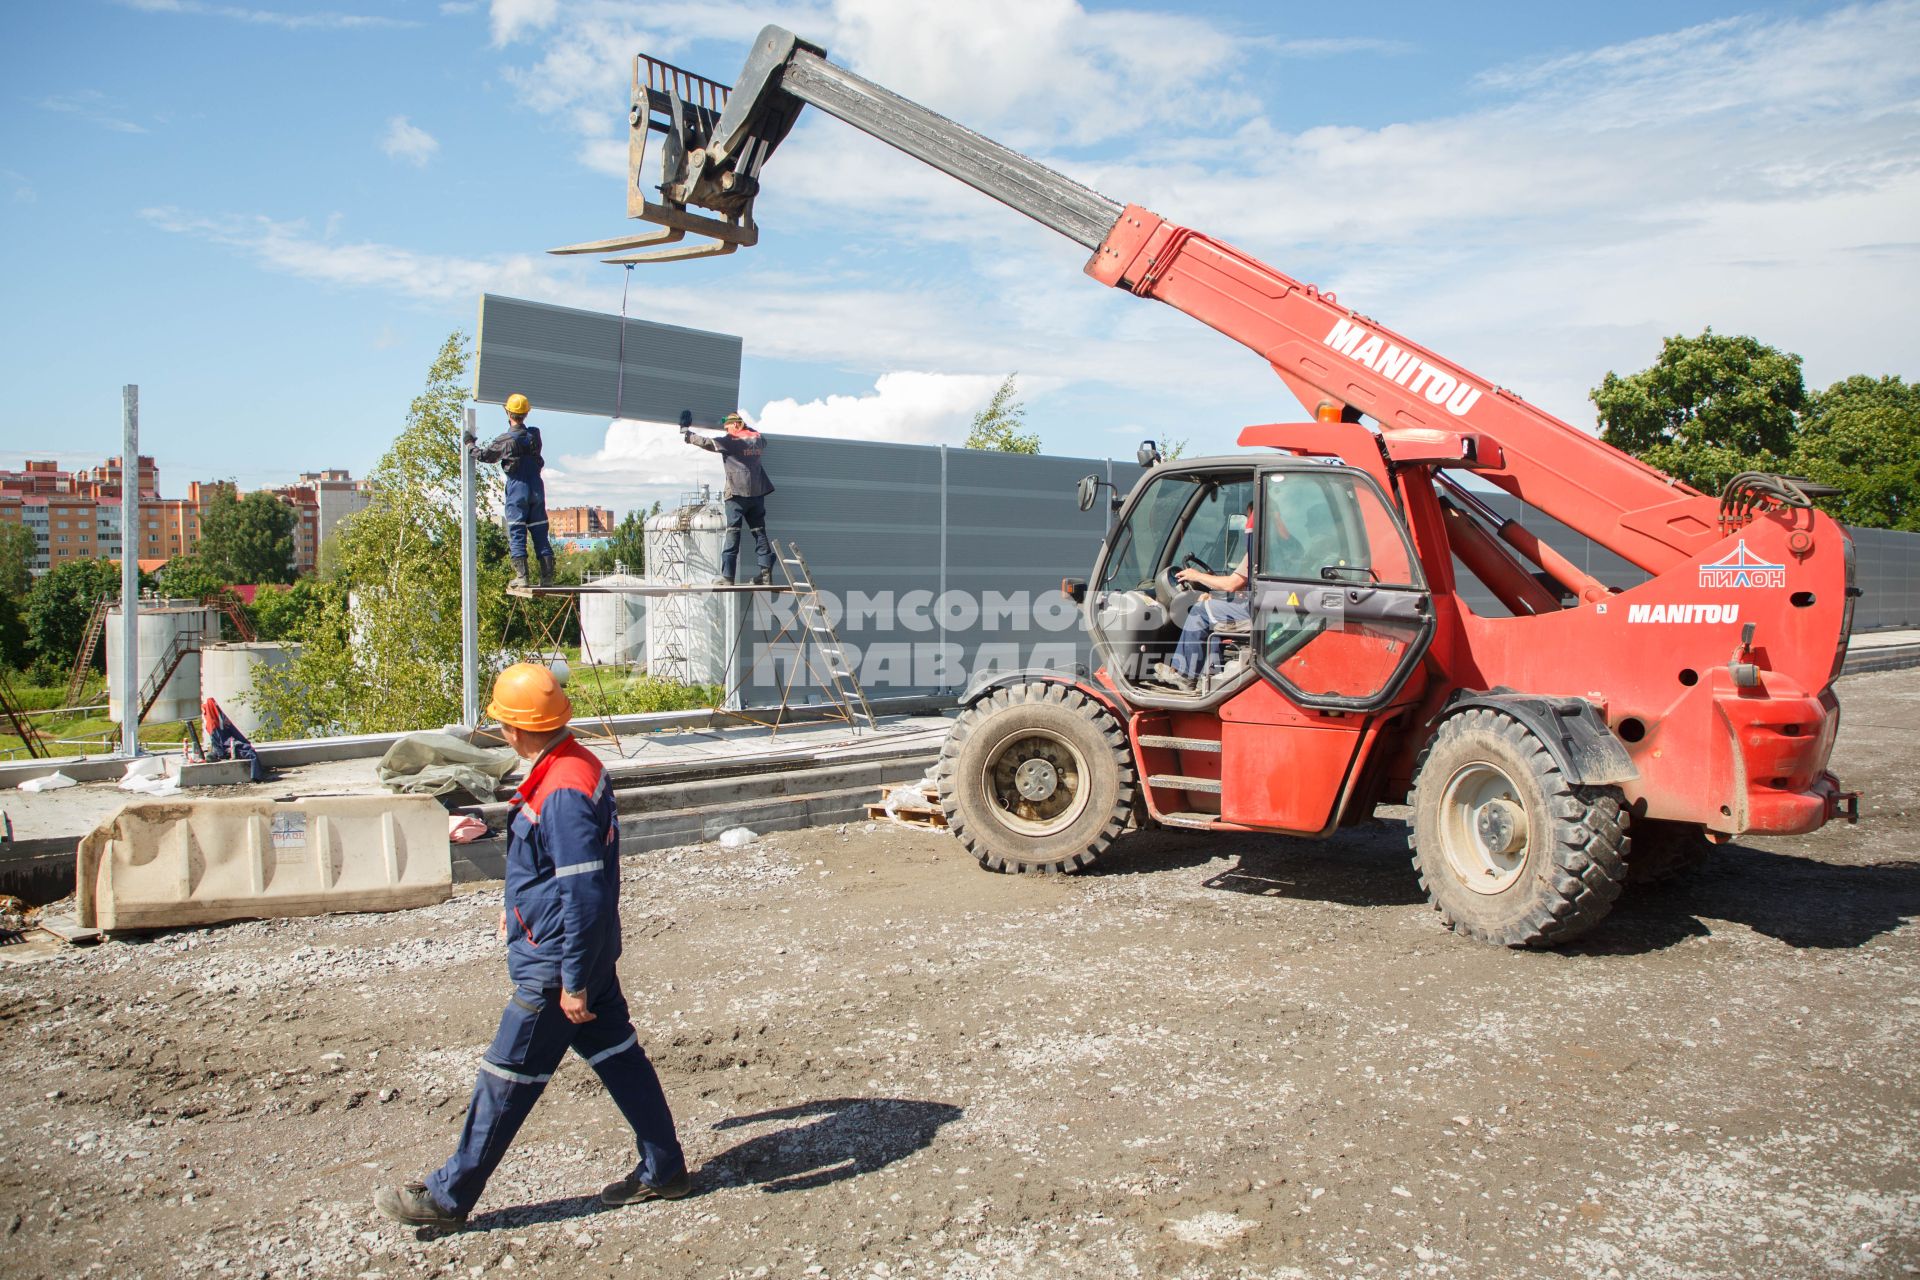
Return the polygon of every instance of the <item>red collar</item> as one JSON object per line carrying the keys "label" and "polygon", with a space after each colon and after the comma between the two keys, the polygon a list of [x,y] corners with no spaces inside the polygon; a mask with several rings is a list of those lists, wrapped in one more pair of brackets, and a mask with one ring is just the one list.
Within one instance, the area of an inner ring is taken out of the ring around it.
{"label": "red collar", "polygon": [[557,758],[564,752],[571,754],[568,750],[576,741],[569,732],[553,740],[534,761],[526,778],[516,790],[513,804],[524,804],[536,794],[540,784]]}

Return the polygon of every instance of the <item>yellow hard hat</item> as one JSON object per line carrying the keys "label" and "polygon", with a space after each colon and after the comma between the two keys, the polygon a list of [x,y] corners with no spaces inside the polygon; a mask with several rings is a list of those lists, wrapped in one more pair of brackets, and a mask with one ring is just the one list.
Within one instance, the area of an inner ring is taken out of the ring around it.
{"label": "yellow hard hat", "polygon": [[547,666],[531,663],[517,663],[506,668],[497,678],[486,713],[492,719],[523,730],[543,732],[562,728],[571,719],[571,703],[554,674]]}
{"label": "yellow hard hat", "polygon": [[530,410],[530,401],[524,394],[514,393],[507,398],[504,405],[506,413],[514,415],[526,415]]}

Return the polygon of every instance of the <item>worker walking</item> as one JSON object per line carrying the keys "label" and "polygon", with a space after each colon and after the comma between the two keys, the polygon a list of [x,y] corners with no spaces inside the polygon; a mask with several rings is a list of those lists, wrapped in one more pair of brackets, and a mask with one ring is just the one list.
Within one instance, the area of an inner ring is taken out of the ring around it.
{"label": "worker walking", "polygon": [[552,585],[555,560],[548,537],[548,519],[545,504],[541,433],[526,421],[531,405],[526,395],[515,393],[504,402],[509,428],[485,446],[474,449],[478,461],[500,463],[506,477],[505,505],[510,555],[516,573],[510,585],[523,588],[528,585],[527,543],[530,535],[538,566],[540,586]]}
{"label": "worker walking", "polygon": [[752,532],[759,571],[752,581],[754,585],[771,585],[773,553],[765,525],[765,497],[775,491],[761,461],[766,445],[763,435],[749,426],[737,411],[724,417],[725,435],[715,438],[696,433],[691,426],[691,413],[682,411],[681,432],[685,441],[723,456],[725,478],[724,497],[727,516],[727,526],[722,552],[721,575],[715,585],[731,585],[735,578],[742,525]]}
{"label": "worker walking", "polygon": [[608,1206],[684,1197],[692,1186],[664,1092],[632,1024],[616,970],[622,947],[618,912],[619,836],[616,807],[603,766],[567,729],[572,707],[552,672],[544,666],[520,662],[499,675],[486,714],[499,721],[508,743],[531,766],[513,801],[500,933],[508,938],[507,969],[514,986],[497,1032],[483,1058],[458,1147],[446,1164],[423,1181],[377,1190],[374,1205],[388,1217],[411,1224],[451,1227],[462,1224],[570,1046],[595,1071],[636,1135],[639,1161],[628,1176],[603,1188],[600,1199]]}

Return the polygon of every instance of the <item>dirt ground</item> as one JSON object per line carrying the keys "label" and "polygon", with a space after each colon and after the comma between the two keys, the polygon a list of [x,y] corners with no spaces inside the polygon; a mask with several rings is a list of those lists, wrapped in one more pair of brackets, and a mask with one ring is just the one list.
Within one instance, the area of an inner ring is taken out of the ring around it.
{"label": "dirt ground", "polygon": [[619,1116],[582,1063],[563,1065],[464,1233],[423,1238],[372,1215],[371,1189],[422,1173],[444,1159],[507,986],[492,933],[497,885],[422,911],[180,931],[0,972],[0,1272],[10,1276],[708,1276],[753,1277],[1889,1276],[1920,1272],[1920,934],[1912,734],[1920,719],[1920,672],[1849,677],[1837,769],[1869,794],[1865,821],[1802,839],[1741,842],[1684,885],[1632,895],[1585,943],[1556,953],[1508,953],[1448,935],[1418,896],[1398,813],[1329,844],[1158,833],[1126,839],[1098,874],[1037,880],[988,876],[937,833],[857,826],[769,837],[738,851],[706,845],[632,859],[624,875],[625,985],[680,1122],[699,1190],[687,1201],[602,1211],[593,1193],[633,1158]]}

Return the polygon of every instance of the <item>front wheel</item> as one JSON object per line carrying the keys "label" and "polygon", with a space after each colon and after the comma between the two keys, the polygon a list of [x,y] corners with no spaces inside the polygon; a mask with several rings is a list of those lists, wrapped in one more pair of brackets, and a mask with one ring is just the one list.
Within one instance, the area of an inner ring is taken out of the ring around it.
{"label": "front wheel", "polygon": [[1091,865],[1125,827],[1135,799],[1135,774],[1124,727],[1089,696],[1058,682],[1037,682],[998,690],[961,714],[943,747],[936,775],[941,806],[950,830],[990,871],[1035,873],[1074,871]]}
{"label": "front wheel", "polygon": [[1418,761],[1411,840],[1414,866],[1432,905],[1455,931],[1511,948],[1550,946],[1578,937],[1605,917],[1620,894],[1627,872],[1627,815],[1619,789],[1570,784],[1540,740],[1521,723],[1492,709],[1472,709],[1443,721]]}
{"label": "front wheel", "polygon": [[1697,824],[1642,818],[1634,820],[1632,844],[1627,861],[1627,879],[1630,886],[1656,885],[1683,876],[1704,866],[1709,860],[1713,847],[1704,827]]}

